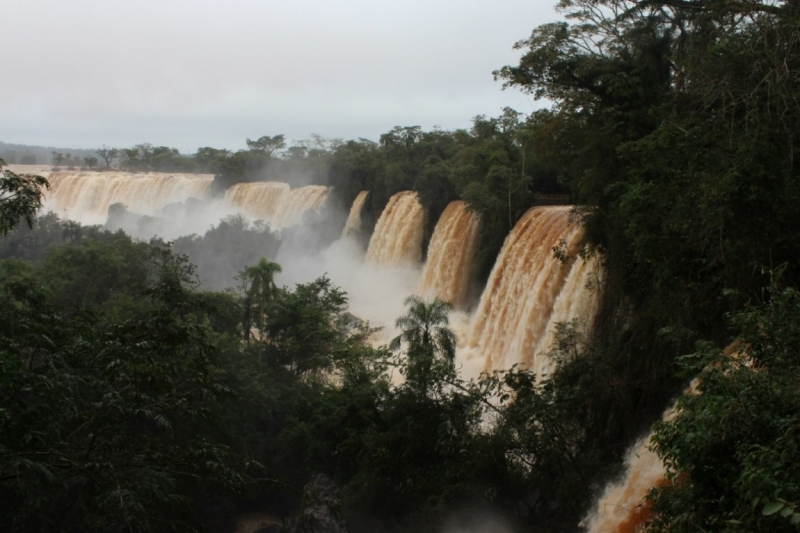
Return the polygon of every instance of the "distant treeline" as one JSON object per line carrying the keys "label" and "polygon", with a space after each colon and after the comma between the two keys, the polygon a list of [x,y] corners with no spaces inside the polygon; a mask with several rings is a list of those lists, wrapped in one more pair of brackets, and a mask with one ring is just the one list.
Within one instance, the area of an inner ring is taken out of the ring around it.
{"label": "distant treeline", "polygon": [[61,148],[37,146],[0,142],[0,156],[7,164],[38,165],[47,165],[52,163],[53,153],[57,152],[65,154],[70,154],[70,158],[75,161],[76,165],[83,164],[83,158],[86,157],[90,158],[97,157],[96,151],[92,149],[65,149]]}

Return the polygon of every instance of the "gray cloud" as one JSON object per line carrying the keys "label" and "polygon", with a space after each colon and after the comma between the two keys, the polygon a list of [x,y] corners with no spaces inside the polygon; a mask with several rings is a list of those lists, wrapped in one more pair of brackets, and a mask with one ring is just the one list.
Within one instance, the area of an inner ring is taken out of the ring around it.
{"label": "gray cloud", "polygon": [[0,62],[4,71],[0,90],[0,141],[90,148],[99,144],[124,145],[147,141],[192,151],[201,145],[242,148],[245,137],[281,133],[298,140],[315,131],[329,137],[373,137],[398,124],[465,128],[475,114],[497,114],[504,105],[530,112],[533,104],[523,93],[504,91],[492,80],[491,71],[518,59],[512,43],[528,36],[534,26],[557,18],[549,1],[511,0],[493,2],[432,0],[381,1],[377,0],[142,0],[125,2],[102,0],[4,0],[4,30],[0,35]]}

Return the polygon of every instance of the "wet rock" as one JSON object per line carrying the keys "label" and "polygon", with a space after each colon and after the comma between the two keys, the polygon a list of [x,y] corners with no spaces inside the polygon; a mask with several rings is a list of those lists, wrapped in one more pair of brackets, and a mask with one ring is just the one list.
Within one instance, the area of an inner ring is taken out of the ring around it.
{"label": "wet rock", "polygon": [[303,501],[299,515],[295,518],[287,521],[284,525],[285,530],[291,533],[348,533],[345,524],[344,515],[339,495],[338,488],[332,480],[323,474],[317,474],[304,488]]}
{"label": "wet rock", "polygon": [[277,531],[281,531],[281,520],[271,515],[258,513],[252,513],[250,514],[240,515],[236,527],[235,533],[263,533]]}

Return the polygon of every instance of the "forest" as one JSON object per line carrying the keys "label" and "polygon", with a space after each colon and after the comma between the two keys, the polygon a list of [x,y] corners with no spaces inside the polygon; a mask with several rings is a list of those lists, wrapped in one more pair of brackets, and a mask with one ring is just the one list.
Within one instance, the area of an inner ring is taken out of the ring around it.
{"label": "forest", "polygon": [[[274,281],[282,235],[238,217],[222,220],[203,235],[147,241],[37,212],[48,182],[4,169],[0,184],[0,513],[9,531],[233,531],[237,514],[265,511],[281,517],[294,516],[303,504],[303,487],[318,474],[326,474],[341,491],[341,506],[332,510],[353,531],[444,531],[455,515],[496,517],[507,531],[577,531],[602,486],[620,475],[626,450],[652,426],[654,449],[668,470],[665,482],[650,491],[644,532],[784,532],[800,530],[800,164],[795,140],[800,132],[800,4],[787,0],[560,0],[563,21],[540,26],[514,46],[523,53],[518,64],[499,67],[494,76],[508,90],[522,90],[550,106],[526,116],[507,108],[499,117],[475,116],[470,130],[442,131],[398,126],[374,141],[314,139],[289,146],[282,135],[265,135],[236,152],[207,147],[190,156],[147,144],[100,154],[100,165],[132,170],[213,173],[216,195],[235,183],[263,180],[331,186],[337,202],[346,207],[361,190],[370,190],[365,212],[372,226],[394,192],[416,190],[426,211],[426,240],[448,202],[461,198],[482,220],[476,280],[485,283],[505,238],[526,210],[557,194],[568,199],[585,232],[580,254],[599,258],[604,272],[599,311],[588,337],[563,323],[550,355],[558,369],[545,379],[519,366],[465,381],[456,371],[449,303],[409,296],[406,314],[397,318],[402,334],[384,347],[370,344],[371,326],[348,311],[348,296],[328,278],[281,288]],[[197,284],[197,272],[231,256],[240,274],[211,290]],[[678,414],[662,421],[661,413],[677,398]],[[301,516],[284,529],[308,532]]]}

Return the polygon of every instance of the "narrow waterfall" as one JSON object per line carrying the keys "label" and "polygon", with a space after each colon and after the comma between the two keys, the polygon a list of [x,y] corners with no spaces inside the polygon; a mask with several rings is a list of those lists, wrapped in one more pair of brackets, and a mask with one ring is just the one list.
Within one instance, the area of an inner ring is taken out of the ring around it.
{"label": "narrow waterfall", "polygon": [[506,239],[472,320],[468,334],[468,352],[484,359],[484,370],[509,368],[515,364],[520,364],[539,374],[545,372],[549,363],[542,353],[550,348],[546,343],[552,336],[555,322],[590,315],[594,297],[587,293],[586,285],[593,269],[580,258],[572,258],[563,263],[554,257],[553,248],[565,240],[568,253],[573,256],[582,236],[579,224],[570,222],[570,206],[534,207],[523,216]]}
{"label": "narrow waterfall", "polygon": [[635,444],[629,451],[625,461],[627,474],[623,480],[606,488],[592,513],[582,524],[589,533],[633,533],[652,516],[645,499],[650,489],[662,483],[665,475],[665,469],[657,455],[648,449],[652,433],[649,433]]}
{"label": "narrow waterfall", "polygon": [[[666,472],[664,465],[658,456],[648,449],[653,433],[651,432],[634,444],[628,452],[625,461],[625,476],[615,483],[608,485],[596,503],[595,508],[581,523],[588,533],[633,533],[642,529],[640,528],[652,515],[645,499],[649,491],[663,483]],[[677,406],[674,402],[662,415],[662,421],[671,421],[677,414]],[[700,380],[695,378],[683,394],[695,394]]]}
{"label": "narrow waterfall", "polygon": [[438,297],[457,306],[464,304],[469,292],[478,242],[479,218],[477,213],[468,210],[463,201],[453,201],[446,208],[436,225],[428,250],[427,258],[418,291],[423,297]]}
{"label": "narrow waterfall", "polygon": [[329,189],[323,186],[309,186],[293,189],[288,184],[279,182],[254,182],[235,184],[225,192],[225,201],[227,205],[242,210],[244,214],[263,220],[275,229],[280,229],[300,222],[304,213],[311,209],[319,209],[326,197]]}
{"label": "narrow waterfall", "polygon": [[59,171],[41,173],[50,181],[51,189],[46,195],[45,207],[67,218],[86,223],[101,223],[105,222],[109,206],[115,203],[123,203],[132,211],[142,214],[152,215],[167,204],[185,201],[190,198],[203,199],[213,180],[213,176],[207,175],[152,173],[137,174],[117,171],[100,172]]}
{"label": "narrow waterfall", "polygon": [[366,259],[370,263],[389,266],[398,266],[404,263],[416,264],[421,261],[421,250],[424,228],[424,210],[418,199],[417,193],[412,191],[403,191],[392,196],[388,204],[381,214],[369,243]]}
{"label": "narrow waterfall", "polygon": [[361,191],[357,196],[352,205],[344,228],[342,234],[345,237],[357,235],[361,230],[362,223],[361,212],[370,191]]}

